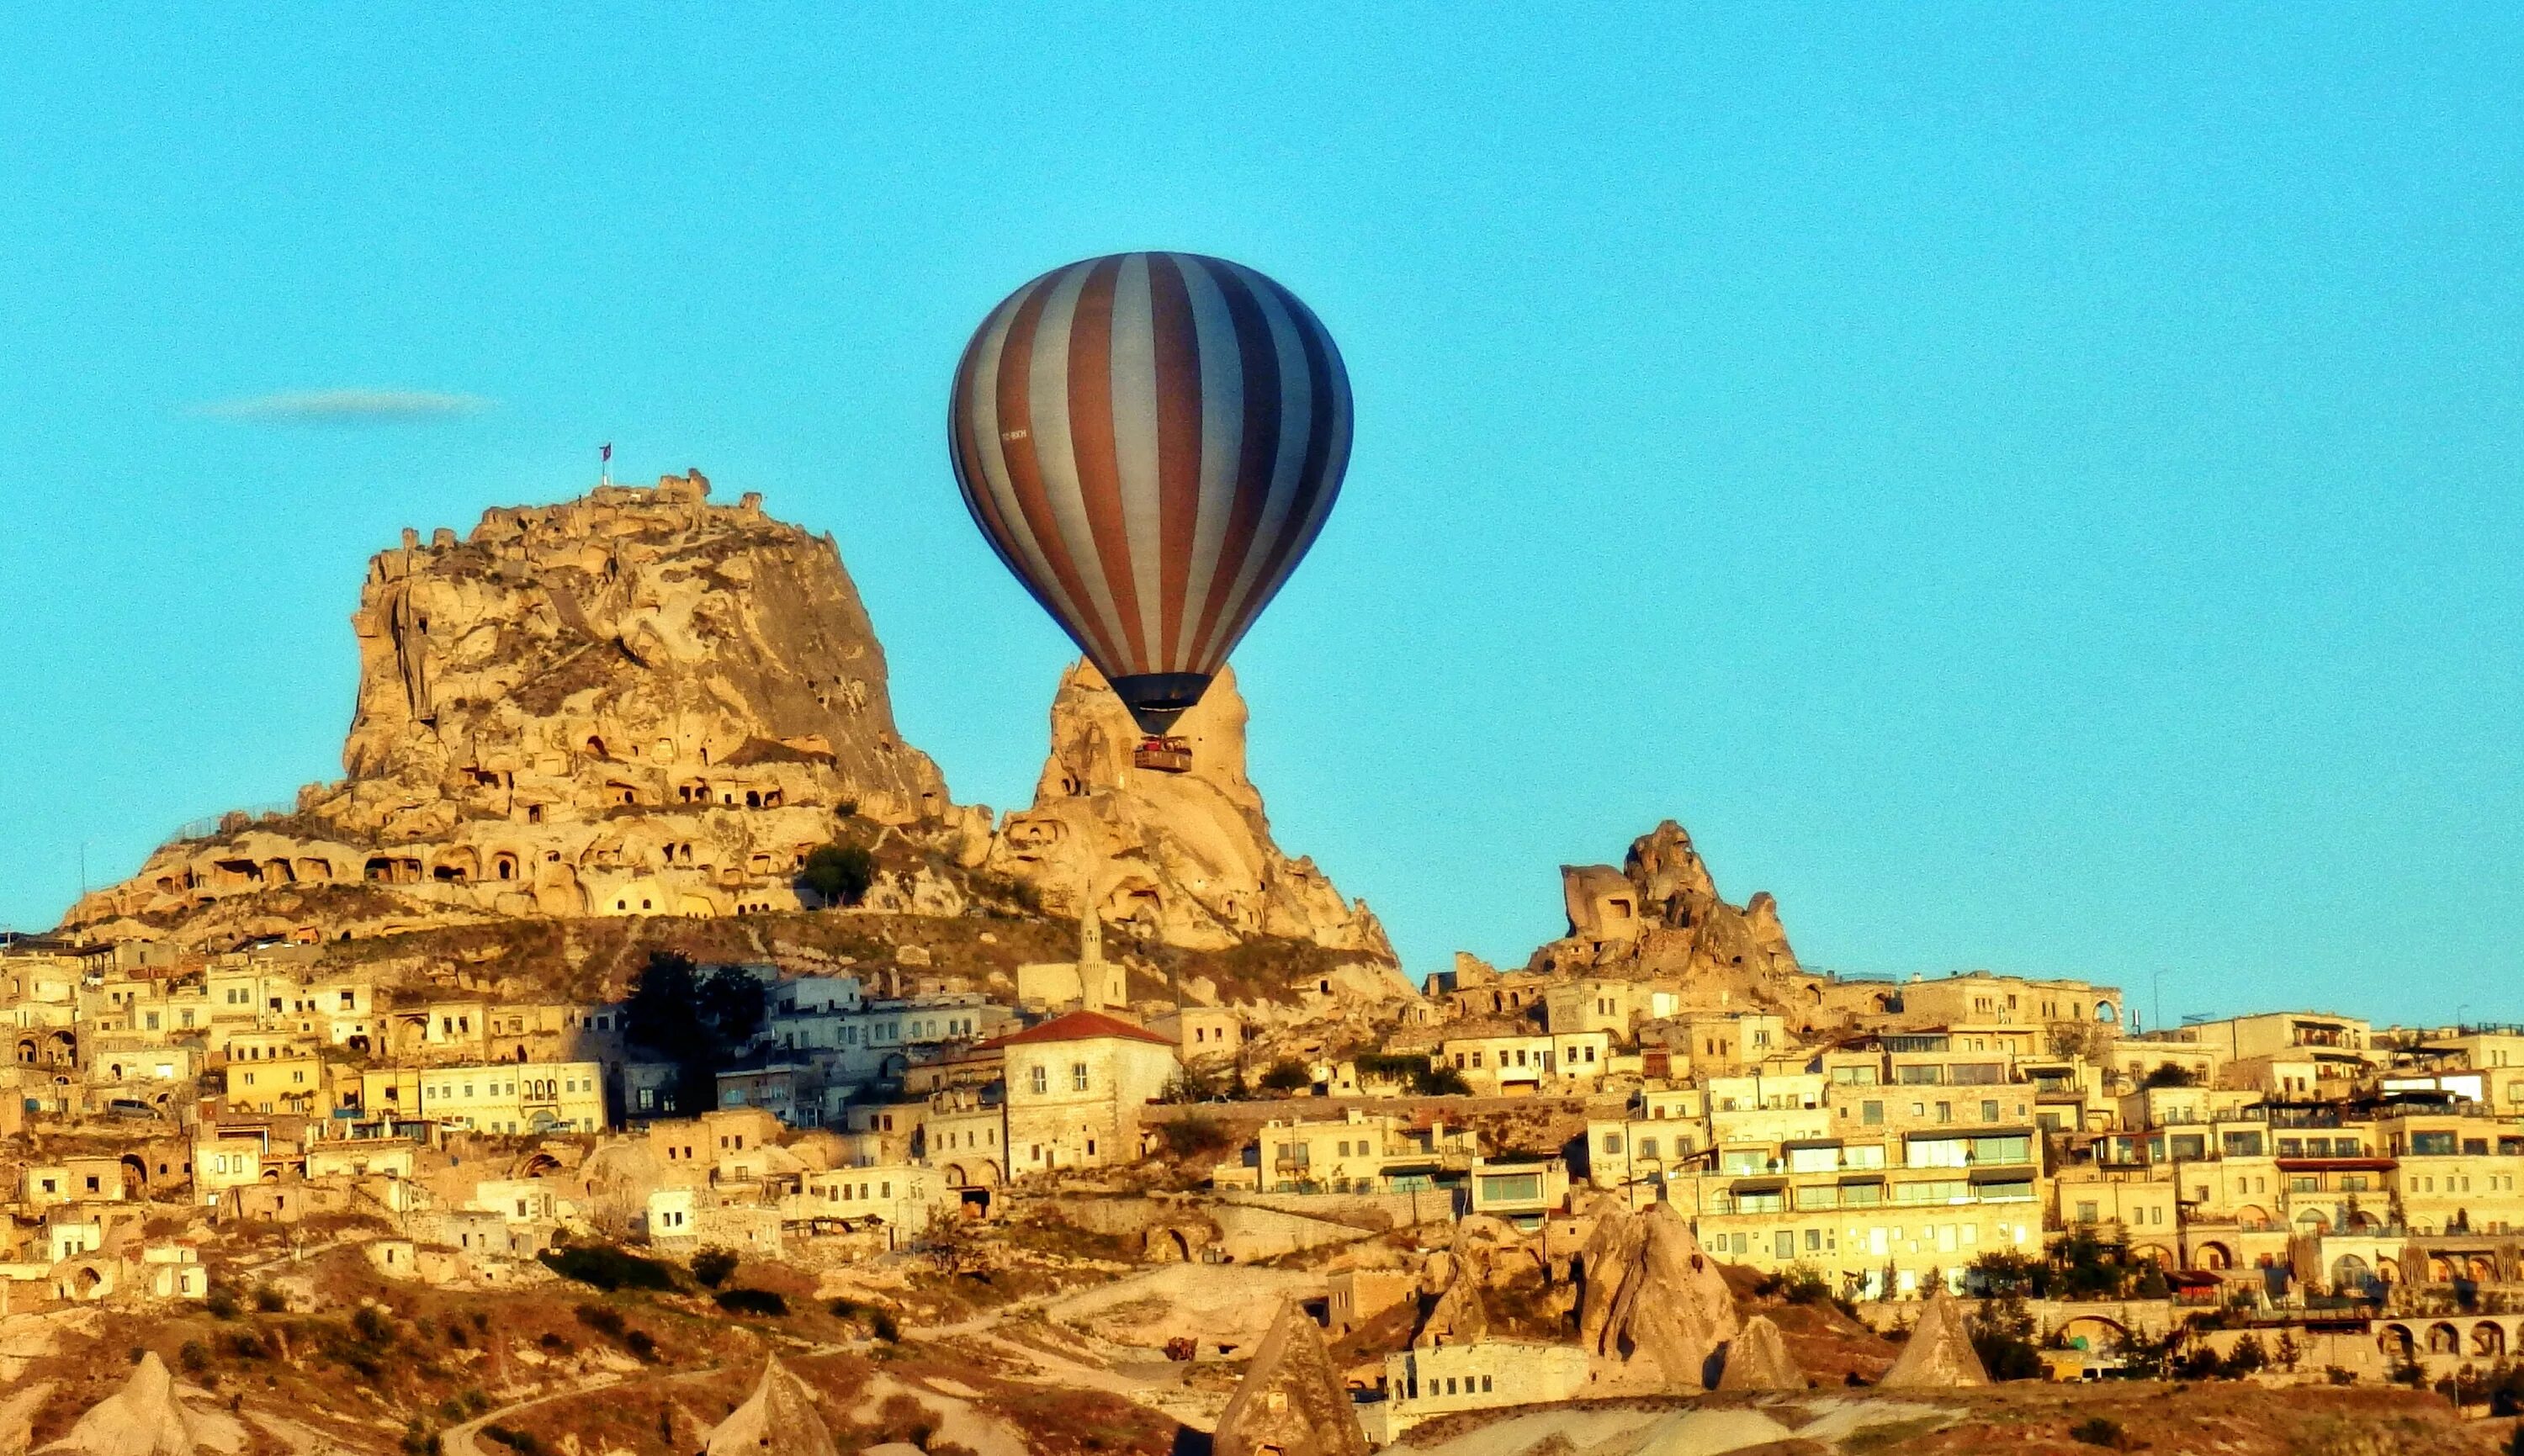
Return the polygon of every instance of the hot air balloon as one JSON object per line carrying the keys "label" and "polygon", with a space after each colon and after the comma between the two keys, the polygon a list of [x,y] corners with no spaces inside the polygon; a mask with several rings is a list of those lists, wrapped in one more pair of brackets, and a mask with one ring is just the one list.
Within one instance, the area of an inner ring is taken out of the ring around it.
{"label": "hot air balloon", "polygon": [[1044,274],[1006,297],[974,333],[955,373],[948,425],[952,464],[971,515],[1003,562],[1103,674],[1146,736],[1135,758],[1141,766],[1184,771],[1190,755],[1166,730],[1195,702],[1319,534],[1337,495],[1351,440],[1351,399],[1342,361],[1329,333],[1302,301],[1264,274],[1229,261],[1179,252],[1135,252],[1082,261]]}

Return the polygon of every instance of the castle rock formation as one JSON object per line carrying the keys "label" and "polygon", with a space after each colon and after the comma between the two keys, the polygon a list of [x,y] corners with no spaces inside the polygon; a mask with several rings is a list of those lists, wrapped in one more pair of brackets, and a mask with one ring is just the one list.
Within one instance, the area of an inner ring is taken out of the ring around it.
{"label": "castle rock formation", "polygon": [[[832,541],[763,514],[758,496],[717,506],[698,470],[646,488],[609,485],[557,507],[489,510],[464,541],[442,528],[424,545],[416,531],[371,560],[354,618],[361,671],[341,781],[301,790],[295,813],[223,820],[219,832],[164,846],[132,880],[86,898],[68,916],[70,926],[204,941],[260,934],[373,933],[486,917],[649,914],[715,915],[801,906],[794,873],[845,811],[889,825],[961,825],[936,765],[901,739],[891,714],[884,652]],[[969,828],[979,849],[988,827],[972,810]]]}

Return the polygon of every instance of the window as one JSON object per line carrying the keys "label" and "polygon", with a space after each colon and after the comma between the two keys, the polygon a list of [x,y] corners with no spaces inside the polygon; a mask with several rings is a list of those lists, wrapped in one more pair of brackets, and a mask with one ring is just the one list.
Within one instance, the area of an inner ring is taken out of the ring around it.
{"label": "window", "polygon": [[2262,1135],[2257,1131],[2229,1132],[2222,1135],[2222,1150],[2226,1157],[2257,1157],[2262,1154],[2263,1142]]}
{"label": "window", "polygon": [[1037,1065],[1030,1069],[1029,1078],[1029,1086],[1032,1092],[1039,1094],[1047,1092],[1048,1087],[1047,1067]]}
{"label": "window", "polygon": [[1980,1105],[1980,1120],[1985,1123],[1994,1123],[1999,1120],[2000,1110],[2000,1104],[1994,1100],[1983,1100]]}
{"label": "window", "polygon": [[1083,1092],[1089,1091],[1089,1067],[1085,1062],[1073,1063],[1071,1070],[1071,1085],[1073,1092]]}
{"label": "window", "polygon": [[1869,1100],[1862,1103],[1861,1112],[1862,1125],[1872,1126],[1881,1126],[1884,1121],[1884,1103],[1879,1100]]}

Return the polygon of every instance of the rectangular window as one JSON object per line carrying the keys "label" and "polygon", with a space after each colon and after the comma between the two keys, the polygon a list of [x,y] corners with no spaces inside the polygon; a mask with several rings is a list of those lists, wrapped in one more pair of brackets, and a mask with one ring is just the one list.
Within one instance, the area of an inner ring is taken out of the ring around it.
{"label": "rectangular window", "polygon": [[1878,1099],[1862,1102],[1861,1113],[1862,1124],[1868,1126],[1881,1126],[1884,1121],[1884,1103]]}
{"label": "rectangular window", "polygon": [[1030,1069],[1029,1084],[1031,1092],[1040,1094],[1047,1092],[1048,1085],[1047,1067],[1037,1065]]}
{"label": "rectangular window", "polygon": [[2259,1131],[2224,1132],[2221,1141],[2223,1154],[2228,1157],[2258,1157],[2262,1155],[2263,1138]]}
{"label": "rectangular window", "polygon": [[1071,1085],[1073,1092],[1083,1092],[1089,1091],[1089,1067],[1085,1062],[1074,1063],[1071,1072]]}
{"label": "rectangular window", "polygon": [[2415,1132],[2410,1135],[2410,1149],[2414,1156],[2452,1155],[2456,1149],[2456,1136],[2451,1132]]}
{"label": "rectangular window", "polygon": [[1980,1105],[1980,1120],[1984,1123],[1996,1123],[2000,1118],[2000,1103],[1994,1100],[1983,1100]]}

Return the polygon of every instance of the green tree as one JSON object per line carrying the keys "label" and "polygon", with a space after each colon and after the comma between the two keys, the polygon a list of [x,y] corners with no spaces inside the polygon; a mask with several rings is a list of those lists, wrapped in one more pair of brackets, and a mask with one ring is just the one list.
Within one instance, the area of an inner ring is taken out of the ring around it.
{"label": "green tree", "polygon": [[798,879],[828,904],[858,905],[874,883],[875,861],[869,850],[856,845],[837,842],[819,847],[809,853]]}
{"label": "green tree", "polygon": [[704,975],[687,955],[671,950],[655,951],[634,980],[626,1010],[628,1039],[673,1062],[680,1069],[676,1107],[668,1110],[697,1111],[715,1105],[715,1074],[733,1063],[750,1045],[762,1027],[767,1009],[764,988],[756,977],[740,967],[725,966]]}
{"label": "green tree", "polygon": [[2000,1381],[2039,1379],[2048,1372],[2032,1340],[2036,1325],[2020,1294],[2011,1293],[1985,1300],[1966,1323],[1966,1332],[1975,1350],[1992,1379]]}

